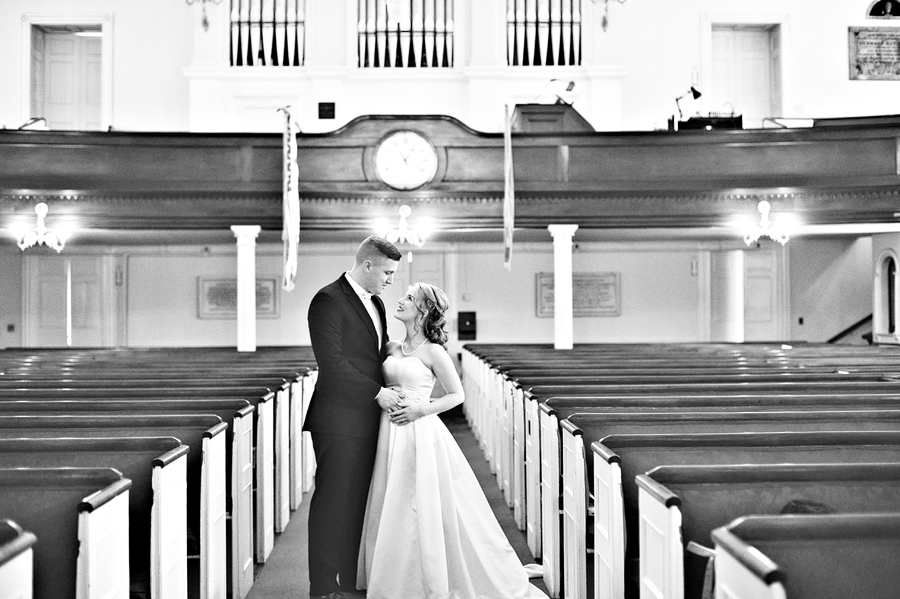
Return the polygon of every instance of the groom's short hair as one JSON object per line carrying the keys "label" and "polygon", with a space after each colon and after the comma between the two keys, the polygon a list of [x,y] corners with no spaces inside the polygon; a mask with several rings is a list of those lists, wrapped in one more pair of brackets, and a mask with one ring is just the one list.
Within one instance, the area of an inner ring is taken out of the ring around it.
{"label": "groom's short hair", "polygon": [[356,264],[361,264],[367,260],[374,261],[379,258],[386,258],[395,261],[401,261],[402,255],[395,245],[384,238],[374,235],[365,239],[360,245],[357,251],[356,258]]}

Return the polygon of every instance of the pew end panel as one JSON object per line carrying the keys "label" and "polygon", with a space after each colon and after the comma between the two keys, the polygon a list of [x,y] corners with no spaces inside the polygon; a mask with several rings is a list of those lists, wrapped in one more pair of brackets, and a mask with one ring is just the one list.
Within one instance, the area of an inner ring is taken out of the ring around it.
{"label": "pew end panel", "polygon": [[187,557],[186,550],[179,551],[178,547],[187,548],[187,456],[189,448],[183,445],[161,456],[153,461],[152,485],[154,495],[151,516],[151,599],[187,599]]}
{"label": "pew end panel", "polygon": [[538,403],[522,395],[525,408],[525,477],[526,535],[527,541],[530,549],[535,558],[542,558],[541,515],[541,494],[540,471],[541,458],[540,453],[540,425]]}
{"label": "pew end panel", "polygon": [[275,533],[275,393],[270,393],[258,400],[256,408],[256,455],[254,507],[255,558],[257,563],[265,563],[274,547]]}
{"label": "pew end panel", "polygon": [[237,599],[244,599],[249,592],[253,582],[255,541],[254,534],[253,490],[254,476],[254,417],[255,409],[249,406],[236,414],[233,423],[232,445],[231,500],[231,545],[232,549],[230,570],[231,574],[231,596]]}
{"label": "pew end panel", "polygon": [[201,486],[201,514],[200,595],[201,599],[224,599],[227,595],[227,583],[228,575],[227,552],[228,541],[227,530],[228,509],[227,462],[227,424],[223,424],[204,433],[202,444],[203,463]]}
{"label": "pew end panel", "polygon": [[290,518],[291,502],[291,474],[290,465],[292,461],[291,454],[289,412],[291,383],[285,383],[275,394],[273,410],[274,416],[274,470],[275,468],[273,494],[274,503],[273,525],[275,533],[280,533],[284,531]]}
{"label": "pew end panel", "polygon": [[127,479],[88,496],[79,504],[78,533],[80,549],[77,559],[78,583],[76,598],[110,598],[115,597],[128,598],[130,589],[129,562],[129,493],[130,483]]}
{"label": "pew end panel", "polygon": [[561,588],[562,558],[560,495],[561,474],[559,470],[560,454],[559,424],[555,413],[542,411],[540,421],[541,467],[540,471],[541,485],[541,521],[542,531],[543,579],[551,597],[559,597]]}
{"label": "pew end panel", "polygon": [[0,599],[33,599],[33,546],[38,539],[33,533],[24,531],[14,522],[8,519],[0,521]]}
{"label": "pew end panel", "polygon": [[289,423],[290,469],[290,510],[297,510],[302,503],[303,487],[303,475],[302,416],[304,385],[310,373],[306,373],[300,380],[292,382],[292,387],[288,412]]}
{"label": "pew end panel", "polygon": [[587,580],[590,575],[587,565],[588,497],[586,477],[583,435],[581,429],[564,419],[560,424],[562,452],[562,500],[563,582],[562,586],[566,599],[587,599]]}
{"label": "pew end panel", "polygon": [[625,591],[625,573],[622,568],[625,558],[625,524],[623,514],[623,499],[621,458],[601,443],[595,442],[590,445],[594,462],[593,483],[594,507],[594,552],[593,556],[594,574],[594,599],[624,599]]}
{"label": "pew end panel", "polygon": [[527,464],[526,452],[525,415],[524,391],[519,386],[513,386],[512,391],[512,464],[511,487],[514,519],[520,531],[525,531],[527,526],[526,517],[526,491],[525,484]]}
{"label": "pew end panel", "polygon": [[684,586],[683,582],[684,558],[682,542],[681,501],[676,495],[646,475],[639,475],[636,480],[639,490],[639,587],[641,597],[648,597],[658,599],[684,599]]}

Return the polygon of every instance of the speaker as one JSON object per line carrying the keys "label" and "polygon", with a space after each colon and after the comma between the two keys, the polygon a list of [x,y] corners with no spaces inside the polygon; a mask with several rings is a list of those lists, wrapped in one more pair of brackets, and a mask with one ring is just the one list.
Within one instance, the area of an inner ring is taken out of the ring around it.
{"label": "speaker", "polygon": [[476,322],[476,312],[458,312],[458,336],[459,340],[476,340],[477,325]]}

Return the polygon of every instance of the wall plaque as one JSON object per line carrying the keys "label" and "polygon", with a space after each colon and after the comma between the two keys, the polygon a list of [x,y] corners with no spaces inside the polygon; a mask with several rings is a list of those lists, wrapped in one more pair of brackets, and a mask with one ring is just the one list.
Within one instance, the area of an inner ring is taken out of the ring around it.
{"label": "wall plaque", "polygon": [[[594,273],[573,273],[573,317],[609,317],[621,315],[620,290],[620,272],[596,272]],[[536,317],[548,318],[554,316],[554,278],[553,273],[540,272],[536,274]]]}
{"label": "wall plaque", "polygon": [[849,27],[849,80],[900,80],[900,29],[881,27],[868,28],[864,27]]}
{"label": "wall plaque", "polygon": [[[198,318],[203,319],[229,319],[236,318],[237,312],[237,282],[233,279],[214,279],[198,278]],[[277,318],[279,314],[278,292],[279,288],[277,278],[256,279],[256,312],[258,318]]]}

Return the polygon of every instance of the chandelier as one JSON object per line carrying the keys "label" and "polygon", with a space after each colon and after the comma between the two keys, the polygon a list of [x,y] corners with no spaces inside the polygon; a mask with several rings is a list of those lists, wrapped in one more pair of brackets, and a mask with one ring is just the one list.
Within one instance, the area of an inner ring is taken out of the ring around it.
{"label": "chandelier", "polygon": [[770,221],[769,214],[771,207],[768,201],[763,200],[758,203],[757,208],[760,214],[759,224],[751,227],[745,232],[744,241],[748,246],[765,236],[784,245],[788,241],[789,237],[786,230]]}
{"label": "chandelier", "polygon": [[425,234],[422,230],[411,227],[408,223],[407,219],[412,213],[410,206],[404,204],[399,207],[399,220],[396,228],[391,228],[384,223],[379,227],[383,236],[392,243],[408,244],[417,247],[423,246],[425,242],[424,238]]}
{"label": "chandelier", "polygon": [[34,208],[36,215],[36,225],[34,229],[27,230],[21,229],[14,229],[14,233],[17,239],[17,244],[22,251],[28,248],[38,245],[44,245],[58,252],[61,252],[68,237],[68,231],[62,229],[54,230],[47,227],[45,223],[45,218],[48,212],[48,207],[46,203],[40,201]]}

